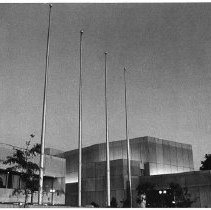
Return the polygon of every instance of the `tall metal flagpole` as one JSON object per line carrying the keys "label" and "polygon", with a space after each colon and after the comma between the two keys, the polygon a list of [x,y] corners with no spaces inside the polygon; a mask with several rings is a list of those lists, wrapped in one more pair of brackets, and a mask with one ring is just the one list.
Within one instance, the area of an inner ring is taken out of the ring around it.
{"label": "tall metal flagpole", "polygon": [[39,182],[38,204],[40,204],[41,206],[43,199],[42,200],[43,193],[43,185],[44,167],[44,158],[45,140],[45,136],[46,118],[46,106],[47,88],[47,73],[49,65],[49,52],[50,34],[51,16],[51,12],[52,4],[49,4],[49,21],[48,28],[47,41],[46,58],[45,75],[44,88],[43,103],[42,120],[41,140],[41,147],[40,164]]}
{"label": "tall metal flagpole", "polygon": [[125,112],[126,128],[126,134],[127,150],[127,164],[128,170],[127,168],[128,172],[128,181],[130,196],[130,206],[132,209],[132,197],[131,180],[131,168],[130,159],[131,161],[130,152],[130,142],[128,136],[128,126],[127,109],[127,92],[126,75],[126,68],[124,68],[124,76],[125,92]]}
{"label": "tall metal flagpole", "polygon": [[106,155],[107,171],[106,169],[107,175],[107,206],[110,206],[110,162],[109,147],[108,130],[108,122],[107,105],[107,67],[106,63],[107,59],[107,52],[103,53],[105,54],[105,111],[106,127]]}
{"label": "tall metal flagpole", "polygon": [[81,189],[82,185],[81,181],[82,177],[82,40],[83,30],[81,30],[80,33],[80,69],[79,86],[79,134],[78,138],[79,156],[78,174],[78,206],[81,207]]}

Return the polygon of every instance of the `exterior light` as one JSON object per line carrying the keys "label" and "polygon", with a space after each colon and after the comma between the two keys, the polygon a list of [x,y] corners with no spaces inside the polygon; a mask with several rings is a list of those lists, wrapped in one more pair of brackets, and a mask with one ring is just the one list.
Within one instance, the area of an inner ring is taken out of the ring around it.
{"label": "exterior light", "polygon": [[177,202],[173,201],[171,202],[174,204]]}
{"label": "exterior light", "polygon": [[168,192],[165,190],[159,190],[159,194],[166,194]]}

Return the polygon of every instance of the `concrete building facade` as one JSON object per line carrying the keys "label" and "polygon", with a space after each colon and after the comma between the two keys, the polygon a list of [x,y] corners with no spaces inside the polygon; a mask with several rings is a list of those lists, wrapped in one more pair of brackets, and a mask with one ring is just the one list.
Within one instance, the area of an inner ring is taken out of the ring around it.
{"label": "concrete building facade", "polygon": [[[174,142],[151,137],[142,137],[130,139],[131,153],[131,165],[133,206],[136,207],[137,192],[136,188],[140,184],[148,182],[155,184],[157,190],[163,190],[168,188],[171,182],[180,184],[183,187],[187,187],[193,201],[192,207],[211,207],[211,171],[194,171],[192,149],[191,145]],[[65,152],[56,149],[46,148],[45,151],[44,198],[43,196],[44,203],[65,205],[72,206],[77,206],[78,192],[78,150],[74,150]],[[106,207],[106,144],[102,143],[83,148],[82,153],[82,206],[89,205],[92,201],[98,204],[102,207]],[[127,171],[126,140],[110,142],[110,166],[111,198],[115,197],[119,206],[122,207],[122,202],[126,195]],[[0,203],[19,202],[24,202],[24,195],[19,194],[13,195],[14,189],[21,189],[24,185],[24,180],[21,180],[18,172],[12,172],[8,173],[6,170],[7,166],[2,163],[6,157],[13,154],[12,148],[7,146],[0,146]],[[37,203],[37,191],[34,195],[34,203]],[[33,161],[39,164],[39,155]],[[30,196],[28,200],[30,203]]]}
{"label": "concrete building facade", "polygon": [[145,176],[140,176],[139,179],[139,184],[148,183],[146,182],[151,183],[155,185],[158,190],[164,190],[169,188],[169,183],[176,183],[180,184],[182,188],[187,188],[189,194],[190,194],[192,202],[191,207],[197,208],[201,207],[204,208],[211,207],[211,170],[206,170],[208,171],[195,171],[187,172],[176,174],[165,174],[161,175]]}
{"label": "concrete building facade", "polygon": [[[130,140],[131,154],[132,185],[132,187],[134,192],[139,182],[139,176],[147,176],[161,174],[166,174],[186,172],[194,170],[193,161],[192,146],[188,144],[184,144],[146,136],[146,137],[135,138]],[[106,147],[105,143],[101,144],[97,144],[89,147],[83,148],[82,153],[82,204],[85,205],[89,204],[93,201],[105,207],[106,202]],[[110,142],[111,185],[111,196],[116,198],[119,203],[124,199],[127,179],[127,162],[126,140]],[[77,187],[76,187],[78,179],[78,150],[73,150],[58,155],[58,156],[66,159],[66,204],[75,206],[77,203]]]}
{"label": "concrete building facade", "polygon": [[[152,175],[150,176],[141,174],[139,169],[139,165],[137,161],[131,161],[132,177],[132,184],[133,206],[137,207],[136,201],[137,197],[137,191],[136,189],[139,184],[150,183],[155,186],[156,191],[163,190],[169,190],[169,183],[178,183],[182,187],[187,189],[192,202],[191,207],[196,208],[201,207],[205,208],[207,207],[211,207],[211,171],[193,171],[178,173],[168,174]],[[106,168],[106,161],[101,163],[94,163],[92,168],[88,168],[88,176],[82,183],[83,189],[82,197],[82,201],[83,206],[85,206],[93,201],[103,207],[105,207],[106,190],[106,178],[105,174]],[[127,168],[127,160],[115,160],[111,162],[111,197],[115,197],[118,203],[119,207],[122,207],[122,202],[125,196],[126,188],[127,174],[126,176]],[[69,205],[77,206],[77,183],[66,184],[66,203]],[[86,175],[86,171],[84,175]]]}
{"label": "concrete building facade", "polygon": [[[65,159],[45,154],[45,158],[44,179],[44,191],[43,202],[50,204],[56,204],[65,205],[65,185],[66,165],[66,161]],[[2,163],[6,160],[7,156],[12,156],[14,152],[13,147],[5,145],[1,145],[0,150],[0,203],[13,203],[11,202],[23,203],[25,198],[22,193],[13,193],[15,189],[23,189],[24,184],[24,180],[21,180],[18,172],[9,172],[6,170],[9,166]],[[35,192],[33,198],[33,202],[36,203],[38,202],[38,192]],[[39,165],[39,155],[32,160]],[[31,200],[31,196],[29,196],[28,201],[29,203]]]}

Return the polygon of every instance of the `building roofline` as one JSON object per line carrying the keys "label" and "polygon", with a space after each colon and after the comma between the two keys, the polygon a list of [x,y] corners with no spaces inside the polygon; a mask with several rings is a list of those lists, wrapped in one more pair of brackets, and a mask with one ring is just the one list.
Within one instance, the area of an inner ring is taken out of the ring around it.
{"label": "building roofline", "polygon": [[[26,149],[21,147],[20,147],[5,143],[0,142],[0,148],[4,148],[7,149],[7,150],[12,152],[13,151],[17,149],[20,150],[24,151]],[[64,159],[66,159],[58,156],[46,154],[44,155],[50,157],[53,159],[58,159],[56,158]]]}
{"label": "building roofline", "polygon": [[[183,143],[175,141],[164,139],[159,138],[155,137],[147,136],[144,136],[140,137],[130,138],[130,142],[132,139],[132,141],[134,140],[141,139],[145,140],[144,139],[152,138],[163,141],[169,142],[176,143],[184,145],[187,145],[191,147],[192,149],[192,145],[191,144]],[[93,147],[95,147],[99,145],[103,145],[107,144],[104,142],[100,142],[102,143],[98,143],[83,147],[83,149],[87,149]],[[59,153],[58,156],[59,158],[61,154],[61,157],[63,154],[66,154],[70,152],[76,152],[78,151],[78,147],[77,149],[69,150],[62,153]],[[125,141],[127,140],[126,139],[122,140],[111,141],[108,143],[113,143]]]}

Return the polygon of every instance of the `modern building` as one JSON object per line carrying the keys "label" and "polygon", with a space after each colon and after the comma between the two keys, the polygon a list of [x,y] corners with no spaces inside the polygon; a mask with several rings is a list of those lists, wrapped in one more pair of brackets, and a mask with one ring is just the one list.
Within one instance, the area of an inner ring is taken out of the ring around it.
{"label": "modern building", "polygon": [[[131,154],[132,195],[135,202],[137,198],[137,191],[136,189],[139,184],[149,182],[156,185],[156,190],[168,190],[170,182],[178,183],[183,187],[187,187],[193,201],[192,207],[211,207],[211,171],[194,171],[193,161],[192,146],[188,144],[184,144],[146,136],[146,137],[135,138],[130,140]],[[45,148],[45,154],[44,203],[55,204],[64,204],[70,206],[77,206],[78,192],[78,150],[64,152],[55,149]],[[90,205],[93,201],[102,207],[106,207],[106,143],[100,143],[82,149],[82,206]],[[126,195],[126,184],[128,179],[127,174],[127,151],[126,140],[110,142],[110,164],[111,198],[115,197],[120,207]],[[24,202],[24,196],[19,194],[13,195],[14,189],[21,189],[24,185],[24,180],[21,180],[18,172],[14,172],[6,173],[7,166],[2,163],[8,155],[12,155],[14,151],[11,146],[0,146],[0,202]],[[33,161],[39,164],[39,155]],[[34,194],[34,202],[37,203],[37,193]]]}
{"label": "modern building", "polygon": [[[44,191],[43,202],[50,204],[56,204],[65,205],[65,185],[66,165],[66,161],[65,159],[46,154],[45,155],[45,159],[44,180]],[[23,189],[24,184],[24,180],[21,180],[18,172],[9,172],[6,170],[9,166],[2,163],[6,160],[7,156],[12,156],[14,152],[14,147],[2,144],[0,148],[0,203],[12,203],[16,202],[19,203],[23,203],[25,198],[23,194],[19,193],[14,193],[14,189]],[[35,192],[33,198],[33,202],[36,203],[38,202],[38,192]],[[39,155],[32,160],[39,165]],[[30,195],[27,202],[31,202],[31,197]],[[51,152],[47,148],[46,153]]]}
{"label": "modern building", "polygon": [[[192,146],[188,144],[184,144],[146,136],[146,137],[135,138],[130,140],[131,154],[132,189],[134,200],[136,195],[136,188],[139,183],[139,177],[163,174],[172,174],[192,171],[194,170],[193,161]],[[106,206],[106,143],[96,144],[82,149],[82,205],[87,205],[94,201],[101,206]],[[110,142],[110,149],[111,183],[111,197],[115,197],[120,205],[125,195],[127,176],[127,153],[126,140],[118,141]],[[78,171],[78,150],[73,150],[64,153],[58,154],[58,156],[66,159],[66,205],[70,205],[74,206],[77,205],[77,193]]]}
{"label": "modern building", "polygon": [[202,207],[204,208],[211,207],[211,170],[206,170],[208,171],[196,171],[186,172],[175,174],[165,174],[161,175],[145,176],[140,176],[139,178],[139,182],[140,184],[147,183],[151,183],[155,185],[157,189],[162,191],[167,190],[168,190],[169,186],[169,183],[176,183],[180,184],[180,186],[187,189],[187,193],[190,195],[190,199],[193,203],[192,202],[191,207],[197,208]]}

